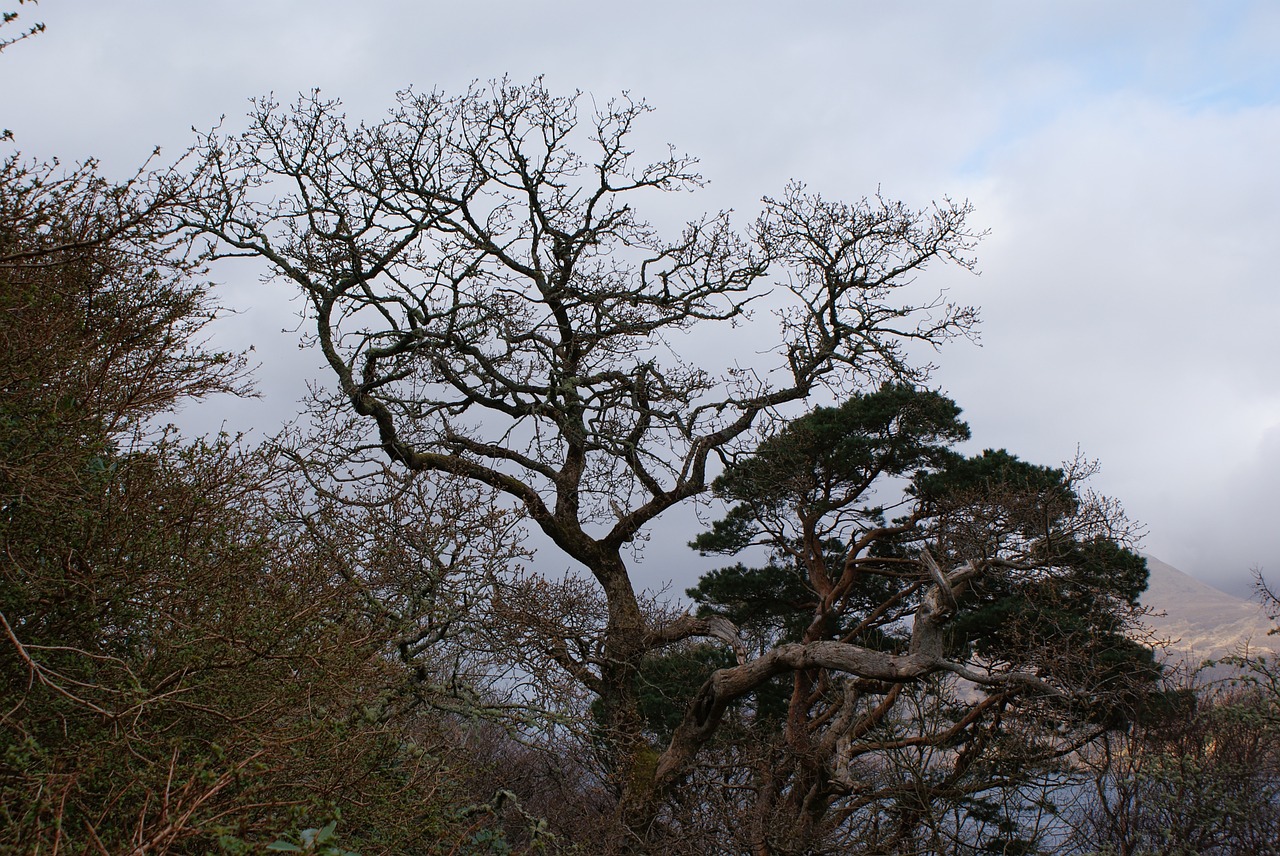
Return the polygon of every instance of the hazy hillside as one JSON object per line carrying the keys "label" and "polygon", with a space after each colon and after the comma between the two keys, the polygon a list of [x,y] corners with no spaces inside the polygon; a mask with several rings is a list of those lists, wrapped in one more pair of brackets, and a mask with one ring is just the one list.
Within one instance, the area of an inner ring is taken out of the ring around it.
{"label": "hazy hillside", "polygon": [[1147,556],[1150,578],[1148,590],[1142,597],[1142,603],[1153,611],[1147,622],[1160,640],[1166,640],[1189,660],[1216,658],[1238,653],[1245,644],[1258,648],[1268,648],[1280,654],[1280,635],[1267,635],[1274,625],[1258,603],[1242,599],[1218,590],[1151,556]]}

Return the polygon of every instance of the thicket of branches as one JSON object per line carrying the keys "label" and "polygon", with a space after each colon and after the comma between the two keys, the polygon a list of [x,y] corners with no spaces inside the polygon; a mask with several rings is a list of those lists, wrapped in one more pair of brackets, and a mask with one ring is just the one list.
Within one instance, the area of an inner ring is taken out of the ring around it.
{"label": "thicket of branches", "polygon": [[244,360],[209,348],[201,338],[215,312],[196,257],[174,227],[171,205],[183,186],[152,172],[112,185],[89,164],[67,172],[10,158],[0,170],[0,556],[0,851],[16,853],[251,853],[295,829],[321,829],[341,813],[344,838],[371,852],[402,852],[468,840],[492,818],[462,811],[474,802],[465,754],[465,721],[444,712],[460,705],[471,718],[476,706],[465,692],[483,686],[484,659],[458,642],[468,608],[495,568],[515,558],[510,522],[479,497],[424,493],[424,480],[363,486],[359,491],[310,483],[292,461],[225,436],[186,440],[158,421],[186,400],[248,391]]}

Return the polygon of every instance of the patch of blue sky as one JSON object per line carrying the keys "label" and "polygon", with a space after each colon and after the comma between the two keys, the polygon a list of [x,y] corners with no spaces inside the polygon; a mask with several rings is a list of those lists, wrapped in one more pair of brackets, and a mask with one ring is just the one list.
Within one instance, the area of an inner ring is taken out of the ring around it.
{"label": "patch of blue sky", "polygon": [[1228,113],[1280,105],[1280,20],[1280,8],[1264,2],[1224,2],[1167,7],[1181,14],[1161,15],[1087,16],[1068,21],[1047,18],[1021,31],[1019,40],[986,59],[984,68],[993,81],[1006,80],[1003,89],[1009,93],[989,131],[957,162],[956,171],[967,178],[986,174],[994,160],[1022,140],[1039,133],[1063,116],[1122,97],[1158,104],[1182,113]]}
{"label": "patch of blue sky", "polygon": [[1138,79],[1123,82],[1163,99],[1190,114],[1205,111],[1233,112],[1280,104],[1280,52],[1275,51],[1280,35],[1280,15],[1275,4],[1240,1],[1201,6],[1201,13],[1180,40],[1145,51],[1147,65]]}
{"label": "patch of blue sky", "polygon": [[1183,93],[1178,100],[1179,106],[1189,112],[1197,113],[1207,111],[1234,112],[1276,106],[1280,106],[1280,66],[1266,74],[1259,73],[1202,87],[1195,91]]}

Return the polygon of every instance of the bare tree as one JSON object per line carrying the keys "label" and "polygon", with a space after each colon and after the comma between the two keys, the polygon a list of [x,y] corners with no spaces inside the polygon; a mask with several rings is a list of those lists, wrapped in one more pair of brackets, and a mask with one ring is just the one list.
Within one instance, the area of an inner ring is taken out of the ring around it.
{"label": "bare tree", "polygon": [[[878,196],[851,204],[827,201],[796,183],[764,201],[758,220],[740,232],[724,212],[695,219],[672,239],[640,217],[632,199],[699,186],[694,160],[671,153],[651,163],[636,158],[628,137],[648,108],[625,97],[585,111],[580,96],[555,97],[538,82],[520,87],[503,81],[454,97],[405,91],[384,121],[353,126],[335,103],[311,94],[290,107],[260,100],[244,134],[208,134],[198,147],[201,202],[189,211],[188,224],[213,238],[220,254],[257,256],[306,295],[313,338],[336,379],[335,398],[368,423],[377,438],[348,450],[354,459],[374,452],[415,471],[436,471],[498,490],[519,504],[530,521],[593,576],[605,597],[606,619],[600,651],[558,650],[561,665],[599,697],[608,731],[621,813],[635,834],[646,835],[661,796],[690,765],[690,747],[652,747],[637,711],[635,672],[645,653],[692,636],[726,634],[704,621],[687,618],[655,627],[647,621],[627,568],[627,548],[658,515],[706,491],[718,458],[781,408],[824,389],[846,392],[876,376],[920,377],[903,348],[910,341],[932,346],[972,330],[977,313],[937,296],[911,300],[913,278],[933,261],[969,266],[977,235],[965,224],[970,206],[946,201],[920,212]],[[903,661],[849,645],[777,648],[725,679],[747,681],[815,661],[872,678],[911,680],[941,666],[930,656]],[[717,373],[680,357],[687,334],[724,336],[767,296],[780,324],[760,366],[734,364]]]}

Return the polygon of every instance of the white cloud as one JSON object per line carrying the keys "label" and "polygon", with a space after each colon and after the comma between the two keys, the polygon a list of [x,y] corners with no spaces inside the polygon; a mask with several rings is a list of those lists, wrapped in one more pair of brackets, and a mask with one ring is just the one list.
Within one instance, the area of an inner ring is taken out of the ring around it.
{"label": "white cloud", "polygon": [[[979,445],[1002,445],[1031,459],[1055,462],[1081,448],[1104,463],[1101,484],[1150,524],[1149,549],[1164,559],[1240,590],[1251,563],[1280,568],[1280,548],[1271,532],[1280,507],[1271,483],[1280,466],[1277,448],[1280,293],[1271,249],[1280,230],[1280,183],[1273,155],[1280,147],[1280,8],[1265,2],[897,4],[656,1],[640,8],[591,2],[376,3],[298,2],[196,4],[69,0],[35,8],[50,30],[0,58],[1,121],[32,154],[99,155],[118,173],[137,165],[156,143],[173,155],[224,112],[236,124],[248,98],[274,90],[282,99],[315,85],[345,100],[354,116],[377,118],[402,86],[458,88],[508,71],[519,81],[543,72],[557,90],[580,88],[605,98],[627,88],[658,108],[637,139],[652,151],[669,141],[703,158],[710,189],[663,203],[662,217],[730,206],[745,211],[794,176],[831,197],[860,197],[877,189],[920,205],[945,193],[972,198],[992,236],[980,249],[982,278],[937,271],[924,278],[984,307],[984,349],[956,345],[942,352],[940,380],[967,410]],[[254,275],[235,271],[225,293],[245,313],[223,327],[229,342],[258,344],[269,400],[248,410],[259,421],[293,410],[307,362],[275,331],[294,324],[288,301],[262,293]]]}

